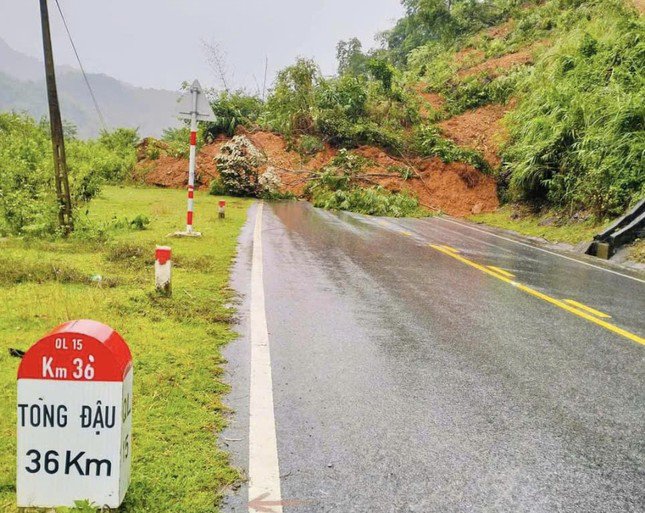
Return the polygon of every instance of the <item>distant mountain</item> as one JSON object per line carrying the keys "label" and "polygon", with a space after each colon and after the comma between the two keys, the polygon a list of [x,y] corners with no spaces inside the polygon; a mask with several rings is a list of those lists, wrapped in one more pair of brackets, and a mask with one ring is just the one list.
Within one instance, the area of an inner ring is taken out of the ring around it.
{"label": "distant mountain", "polygon": [[[88,78],[109,128],[124,127],[138,128],[141,136],[159,136],[164,128],[179,125],[176,116],[176,103],[179,93],[165,90],[138,88],[103,74],[88,74]],[[0,38],[0,111],[25,111],[37,119],[48,114],[48,108],[43,64],[40,60],[15,51]],[[69,66],[57,66],[57,81],[62,114],[64,119],[73,123],[78,127],[79,136],[84,138],[96,136],[100,130],[100,124],[86,85],[80,72]]]}

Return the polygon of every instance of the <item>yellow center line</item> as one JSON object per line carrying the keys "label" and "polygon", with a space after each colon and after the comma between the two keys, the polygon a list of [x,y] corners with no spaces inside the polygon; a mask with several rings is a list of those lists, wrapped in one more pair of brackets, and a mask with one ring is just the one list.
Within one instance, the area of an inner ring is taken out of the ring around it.
{"label": "yellow center line", "polygon": [[412,233],[407,231],[401,231],[400,233],[403,235],[408,236],[412,236]]}
{"label": "yellow center line", "polygon": [[563,301],[580,310],[586,311],[592,315],[601,318],[611,318],[610,315],[597,310],[584,304],[571,299],[567,299]]}
{"label": "yellow center line", "polygon": [[645,345],[645,339],[637,335],[627,331],[615,325],[593,316],[583,310],[579,310],[562,301],[558,300],[540,292],[522,284],[516,282],[488,268],[440,246],[431,244],[430,247],[465,264],[481,271],[502,281],[510,284],[528,294],[538,298],[606,329],[614,333],[622,336],[634,342]]}
{"label": "yellow center line", "polygon": [[489,265],[488,268],[494,271],[507,277],[511,278],[515,277],[515,275],[501,268],[494,266]]}

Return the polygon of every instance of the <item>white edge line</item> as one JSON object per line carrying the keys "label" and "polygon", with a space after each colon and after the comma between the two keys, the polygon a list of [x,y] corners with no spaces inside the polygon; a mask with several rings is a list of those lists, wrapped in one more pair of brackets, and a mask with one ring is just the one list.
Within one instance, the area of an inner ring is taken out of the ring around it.
{"label": "white edge line", "polygon": [[[249,413],[249,483],[248,488],[249,502],[261,497],[265,501],[281,501],[281,493],[273,394],[270,350],[265,305],[263,273],[262,223],[263,205],[261,201],[257,207],[253,241],[253,251],[251,277],[250,326],[251,350],[250,402]],[[282,513],[282,506],[272,506],[271,509],[276,513]],[[255,513],[255,509],[249,506],[249,512]]]}
{"label": "white edge line", "polygon": [[645,284],[645,280],[640,279],[633,276],[627,275],[614,270],[598,266],[588,262],[571,257],[533,245],[506,237],[500,235],[495,233],[462,223],[443,217],[438,216],[434,218],[451,223],[473,230],[505,240],[556,256],[581,264],[600,270],[604,271]]}

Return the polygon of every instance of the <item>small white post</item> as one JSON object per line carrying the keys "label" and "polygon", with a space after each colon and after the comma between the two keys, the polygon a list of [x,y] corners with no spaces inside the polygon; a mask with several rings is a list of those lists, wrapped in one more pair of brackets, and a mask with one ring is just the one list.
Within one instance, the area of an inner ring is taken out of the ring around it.
{"label": "small white post", "polygon": [[171,252],[171,248],[167,246],[157,246],[155,256],[155,281],[156,289],[161,295],[169,296],[172,294],[171,281],[172,267]]}

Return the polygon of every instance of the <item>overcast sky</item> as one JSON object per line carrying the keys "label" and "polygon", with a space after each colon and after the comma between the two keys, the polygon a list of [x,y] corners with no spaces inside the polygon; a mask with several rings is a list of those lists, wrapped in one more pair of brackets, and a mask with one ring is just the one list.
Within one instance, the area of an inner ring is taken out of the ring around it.
{"label": "overcast sky", "polygon": [[[374,37],[377,32],[390,28],[403,11],[398,0],[80,0],[59,0],[87,72],[104,73],[138,86],[177,89],[182,80],[198,78],[206,85],[219,85],[216,76],[208,65],[202,41],[218,44],[226,58],[231,87],[244,87],[254,92],[263,82],[265,56],[269,58],[269,83],[278,70],[291,63],[299,56],[316,58],[324,74],[333,74],[336,68],[335,49],[337,41],[357,36],[367,48],[375,46]],[[0,36],[17,51],[41,58],[42,52],[38,0],[0,0]],[[76,65],[75,59],[60,19],[54,0],[49,0],[56,64]]]}

